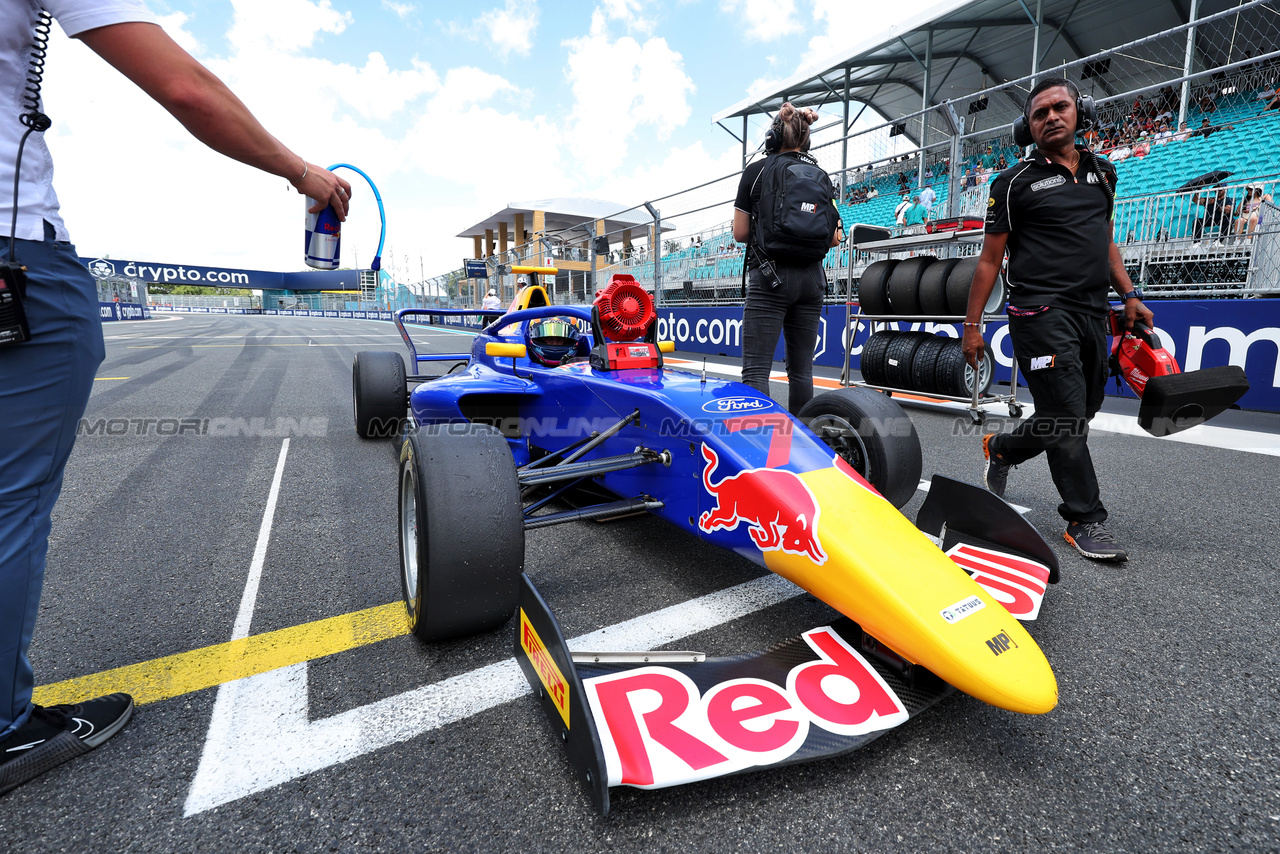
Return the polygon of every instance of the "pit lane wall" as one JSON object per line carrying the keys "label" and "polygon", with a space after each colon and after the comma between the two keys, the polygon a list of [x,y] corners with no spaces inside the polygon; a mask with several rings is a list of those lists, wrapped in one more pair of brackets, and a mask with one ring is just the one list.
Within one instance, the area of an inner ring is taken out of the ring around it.
{"label": "pit lane wall", "polygon": [[[1184,371],[1230,364],[1244,367],[1252,389],[1239,402],[1246,409],[1280,412],[1280,299],[1252,299],[1248,300],[1160,300],[1147,303],[1155,315],[1156,328],[1166,348],[1173,353]],[[660,308],[658,338],[674,340],[679,350],[740,359],[742,306]],[[844,305],[824,306],[815,352],[815,364],[840,368],[848,329]],[[996,382],[1008,383],[1013,359],[1006,320],[988,324],[984,333],[996,361]],[[875,329],[920,330],[960,338],[961,324],[876,322]],[[859,369],[862,347],[869,335],[870,322],[859,322],[851,357],[851,367]],[[1127,385],[1117,392],[1114,380],[1108,380],[1107,394],[1134,398]],[[774,358],[780,361],[785,357],[781,340]]]}

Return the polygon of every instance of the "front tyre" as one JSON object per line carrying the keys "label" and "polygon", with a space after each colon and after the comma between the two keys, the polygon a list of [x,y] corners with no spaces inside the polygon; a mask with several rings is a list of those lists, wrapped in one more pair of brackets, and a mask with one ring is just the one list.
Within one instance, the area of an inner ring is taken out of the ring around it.
{"label": "front tyre", "polygon": [[523,513],[515,467],[505,440],[496,429],[475,423],[426,426],[410,433],[402,445],[398,492],[401,581],[411,632],[423,641],[445,640],[495,628],[507,621],[516,608],[524,555]]}
{"label": "front tyre", "polygon": [[398,353],[385,351],[362,351],[357,353],[353,365],[353,407],[356,433],[361,439],[391,439],[398,434],[406,418],[408,406],[406,371],[402,357]]}
{"label": "front tyre", "polygon": [[885,395],[866,388],[842,388],[814,396],[796,416],[896,507],[902,508],[917,491],[922,471],[922,449],[914,425],[901,406]]}

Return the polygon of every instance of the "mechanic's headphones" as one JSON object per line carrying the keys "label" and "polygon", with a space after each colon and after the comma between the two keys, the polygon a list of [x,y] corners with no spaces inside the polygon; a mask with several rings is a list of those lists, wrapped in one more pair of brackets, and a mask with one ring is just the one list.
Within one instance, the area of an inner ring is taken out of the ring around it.
{"label": "mechanic's headphones", "polygon": [[777,153],[781,147],[783,132],[781,120],[775,118],[770,126],[767,130],[764,137],[764,150],[769,154]]}
{"label": "mechanic's headphones", "polygon": [[[1093,97],[1088,95],[1080,95],[1074,86],[1068,85],[1068,88],[1076,93],[1077,124],[1075,130],[1075,134],[1080,134],[1095,128],[1098,124],[1098,117],[1096,105]],[[1013,140],[1016,145],[1023,148],[1035,144],[1030,129],[1028,112],[1031,106],[1032,98],[1028,98],[1022,114],[1013,122],[1012,129]]]}

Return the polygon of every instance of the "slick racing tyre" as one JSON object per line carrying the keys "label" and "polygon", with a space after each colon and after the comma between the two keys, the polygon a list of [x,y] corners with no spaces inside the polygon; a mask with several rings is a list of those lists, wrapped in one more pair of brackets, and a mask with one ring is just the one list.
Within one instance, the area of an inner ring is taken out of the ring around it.
{"label": "slick racing tyre", "polygon": [[922,452],[918,435],[910,419],[902,408],[886,395],[866,388],[842,388],[815,396],[801,410],[797,417],[896,507],[902,508],[917,491],[922,471]]}
{"label": "slick racing tyre", "polygon": [[407,415],[408,401],[405,365],[399,353],[382,351],[360,351],[353,362],[353,406],[356,433],[362,439],[392,438],[398,434]]}
{"label": "slick racing tyre", "polygon": [[[955,339],[946,339],[944,347],[937,356],[934,374],[937,393],[958,397],[971,398],[973,393],[974,371],[965,361],[962,351],[962,341]],[[979,394],[985,394],[992,384],[994,372],[994,362],[990,347],[986,347],[978,374]]]}
{"label": "slick racing tyre", "polygon": [[885,359],[886,352],[892,342],[899,333],[887,330],[882,330],[871,335],[866,342],[863,347],[860,359],[860,372],[865,383],[878,386],[887,385],[887,377]]}
{"label": "slick racing tyre", "polygon": [[899,332],[888,348],[884,360],[887,385],[894,388],[912,389],[912,365],[916,351],[931,338],[936,337],[926,332]]}
{"label": "slick racing tyre", "polygon": [[939,356],[951,339],[935,335],[930,335],[928,340],[924,341],[916,350],[912,358],[911,367],[911,389],[927,393],[938,393],[935,375],[936,365]]}
{"label": "slick racing tyre", "polygon": [[[946,289],[949,315],[965,315],[967,311],[968,297],[973,278],[978,262],[977,256],[960,260],[951,270],[947,278]],[[994,314],[999,312],[1005,303],[1006,295],[1006,287],[1003,272],[998,272],[992,291],[984,307],[984,314]]]}
{"label": "slick racing tyre", "polygon": [[920,315],[919,289],[922,275],[937,259],[932,256],[918,256],[901,260],[893,269],[888,281],[889,302],[892,313],[899,315]]}
{"label": "slick racing tyre", "polygon": [[410,433],[402,445],[398,494],[401,583],[411,630],[422,641],[444,640],[495,628],[507,621],[516,608],[524,555],[523,511],[515,468],[510,451],[500,432],[490,426],[464,423],[426,426]]}
{"label": "slick racing tyre", "polygon": [[863,314],[873,316],[890,314],[890,306],[887,287],[890,276],[899,262],[897,258],[873,262],[865,269],[859,281],[858,292],[858,300]]}
{"label": "slick racing tyre", "polygon": [[928,266],[922,274],[919,283],[919,314],[937,317],[950,314],[947,299],[947,283],[952,269],[959,263],[959,259],[948,258],[937,260]]}

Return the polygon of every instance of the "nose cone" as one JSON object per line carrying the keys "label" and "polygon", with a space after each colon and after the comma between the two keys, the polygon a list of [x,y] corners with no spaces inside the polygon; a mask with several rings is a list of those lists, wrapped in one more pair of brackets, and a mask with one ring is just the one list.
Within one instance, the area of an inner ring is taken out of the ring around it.
{"label": "nose cone", "polygon": [[1057,679],[1039,646],[1005,607],[942,552],[887,501],[834,466],[801,474],[820,507],[816,516],[815,541],[828,559],[820,564],[806,556],[779,551],[765,553],[766,566],[822,599],[907,660],[925,667],[955,687],[987,703],[1018,713],[1043,714],[1057,706]]}

